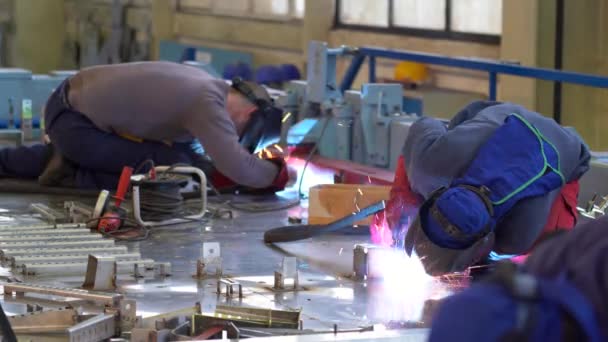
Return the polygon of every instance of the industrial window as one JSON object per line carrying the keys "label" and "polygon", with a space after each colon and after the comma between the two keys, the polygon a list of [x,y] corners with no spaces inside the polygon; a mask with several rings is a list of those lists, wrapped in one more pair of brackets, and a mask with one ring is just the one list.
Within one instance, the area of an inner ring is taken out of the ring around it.
{"label": "industrial window", "polygon": [[304,10],[305,0],[205,0],[181,0],[178,2],[179,10],[183,12],[201,12],[222,15],[239,16],[268,19],[301,19],[304,14]]}
{"label": "industrial window", "polygon": [[398,33],[433,38],[468,40],[492,43],[499,43],[502,30],[502,0],[355,0],[337,0],[336,27]]}

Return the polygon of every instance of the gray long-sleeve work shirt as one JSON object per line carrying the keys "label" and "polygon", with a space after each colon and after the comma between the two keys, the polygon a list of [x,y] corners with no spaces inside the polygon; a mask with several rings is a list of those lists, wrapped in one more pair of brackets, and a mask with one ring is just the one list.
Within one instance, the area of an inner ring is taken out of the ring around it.
{"label": "gray long-sleeve work shirt", "polygon": [[[478,101],[471,104],[458,113],[447,125],[441,121],[430,117],[423,117],[413,124],[406,140],[403,152],[406,164],[406,169],[412,190],[426,198],[436,189],[449,186],[453,179],[462,176],[476,156],[477,152],[484,143],[505,120],[511,113],[519,114],[539,129],[542,134],[554,144],[560,155],[560,168],[567,182],[579,179],[589,168],[590,154],[582,139],[572,132],[560,126],[553,120],[514,104]],[[540,232],[546,223],[552,206],[561,189],[557,189],[545,196],[525,199],[518,203],[496,227],[496,243],[495,250],[500,253],[511,254],[519,254],[528,251],[537,238],[537,234],[526,234],[526,232]]]}
{"label": "gray long-sleeve work shirt", "polygon": [[229,87],[224,81],[213,77],[204,71],[190,66],[167,62],[141,62],[99,66],[84,69],[71,79],[69,100],[74,109],[84,114],[101,130],[153,141],[187,142],[197,138],[201,143],[219,171],[237,183],[256,188],[267,187],[272,183],[278,171],[275,165],[252,155],[239,144],[239,138],[235,126],[226,110],[225,103]]}

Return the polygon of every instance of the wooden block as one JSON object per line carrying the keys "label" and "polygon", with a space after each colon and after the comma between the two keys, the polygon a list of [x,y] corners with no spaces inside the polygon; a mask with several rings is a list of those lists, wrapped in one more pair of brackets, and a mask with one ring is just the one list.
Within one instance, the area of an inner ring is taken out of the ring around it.
{"label": "wooden block", "polygon": [[[320,185],[310,188],[309,197],[308,220],[308,224],[326,224],[353,213],[372,204],[382,200],[389,200],[390,186],[365,185],[349,184],[327,184],[325,185]],[[363,225],[369,225],[371,221],[371,217],[356,223]]]}

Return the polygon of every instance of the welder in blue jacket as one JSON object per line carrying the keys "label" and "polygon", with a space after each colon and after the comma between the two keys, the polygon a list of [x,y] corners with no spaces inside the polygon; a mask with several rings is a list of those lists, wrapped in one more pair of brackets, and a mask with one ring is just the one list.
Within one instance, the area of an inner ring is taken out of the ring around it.
{"label": "welder in blue jacket", "polygon": [[[503,255],[515,255],[527,253],[537,241],[548,221],[552,207],[567,185],[577,181],[588,169],[590,155],[584,142],[573,132],[560,126],[553,120],[514,104],[493,102],[474,102],[462,110],[447,124],[432,118],[423,118],[412,124],[404,148],[404,152],[407,174],[412,190],[425,198],[415,220],[408,230],[403,243],[408,254],[415,252],[421,259],[428,273],[441,274],[464,270],[494,252]],[[570,214],[576,216],[576,190],[573,200],[569,199]],[[397,242],[403,234],[393,227],[393,234]],[[576,219],[568,220],[566,229],[571,229]]]}
{"label": "welder in blue jacket", "polygon": [[499,265],[495,273],[487,279],[473,285],[467,290],[447,298],[439,305],[439,309],[433,320],[430,341],[584,341],[608,341],[608,221],[608,216],[585,224],[569,232],[558,234],[542,243],[534,250],[524,266],[518,269],[513,265]]}

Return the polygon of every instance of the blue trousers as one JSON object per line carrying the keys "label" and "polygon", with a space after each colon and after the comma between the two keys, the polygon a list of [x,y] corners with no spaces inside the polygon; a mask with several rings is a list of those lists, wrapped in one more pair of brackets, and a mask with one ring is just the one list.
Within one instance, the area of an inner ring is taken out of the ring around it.
{"label": "blue trousers", "polygon": [[[99,129],[84,115],[74,110],[68,102],[69,82],[66,81],[56,89],[47,102],[45,113],[46,131],[50,138],[54,147],[68,160],[76,166],[76,183],[79,188],[100,189],[115,189],[123,166],[136,167],[149,158],[154,161],[156,165],[170,165],[179,163],[192,164],[200,157],[195,150],[197,146],[193,143],[180,143],[169,146],[159,142],[147,141],[139,143],[121,137],[115,134],[106,132]],[[51,146],[40,144],[34,146],[14,148],[7,148],[0,150],[0,177],[35,179],[43,172],[51,154]]]}

